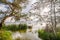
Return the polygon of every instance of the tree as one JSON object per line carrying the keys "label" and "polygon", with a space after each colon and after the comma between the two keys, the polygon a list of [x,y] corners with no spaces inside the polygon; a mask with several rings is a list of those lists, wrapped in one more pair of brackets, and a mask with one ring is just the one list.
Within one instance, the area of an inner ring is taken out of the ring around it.
{"label": "tree", "polygon": [[[49,25],[48,28],[51,27],[51,29],[52,29],[56,30],[56,26],[58,22],[59,18],[58,18],[60,11],[59,12],[60,8],[59,4],[60,6],[60,1],[58,0],[39,0],[39,1],[33,4],[34,8],[30,10],[33,10],[35,13],[30,13],[31,15],[35,15],[41,17],[39,18],[42,19],[43,23],[44,22]],[[40,20],[39,22],[41,22],[41,20]],[[38,4],[39,4],[39,5],[38,6]],[[59,7],[58,8],[58,6],[59,6]],[[37,12],[35,12],[35,11],[36,11]],[[41,16],[41,14],[42,14],[42,15]],[[48,24],[48,23],[49,23],[50,24]]]}
{"label": "tree", "polygon": [[[5,19],[11,16],[14,16],[16,20],[17,18],[17,20],[20,19],[21,15],[20,10],[21,12],[22,8],[21,5],[18,5],[22,3],[22,2],[26,2],[26,0],[10,0],[13,2],[11,2],[8,0],[9,1],[5,0],[0,0],[1,3],[5,5],[8,5],[9,7],[8,6],[9,10],[5,11],[6,12],[1,11],[1,14],[5,14],[5,17],[1,20],[0,25],[0,29],[1,29],[3,22],[4,24]],[[10,15],[7,15],[8,14]]]}

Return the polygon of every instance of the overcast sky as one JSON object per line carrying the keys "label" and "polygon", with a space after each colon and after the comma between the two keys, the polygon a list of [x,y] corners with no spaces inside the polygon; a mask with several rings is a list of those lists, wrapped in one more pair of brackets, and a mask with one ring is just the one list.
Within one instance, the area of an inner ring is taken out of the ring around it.
{"label": "overcast sky", "polygon": [[34,0],[28,0],[30,1],[26,6],[26,8],[21,11],[24,13],[30,12],[28,11],[33,8],[32,5],[33,4],[38,1]]}

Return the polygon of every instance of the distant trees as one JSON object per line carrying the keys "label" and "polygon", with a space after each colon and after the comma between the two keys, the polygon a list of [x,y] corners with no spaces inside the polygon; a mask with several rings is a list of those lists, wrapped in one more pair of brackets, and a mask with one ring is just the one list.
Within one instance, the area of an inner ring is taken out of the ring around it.
{"label": "distant trees", "polygon": [[[34,8],[30,10],[33,10],[34,12],[35,13],[31,12],[30,11],[30,15],[33,15],[38,16],[39,20],[38,18],[37,22],[46,22],[44,23],[48,24],[48,29],[50,27],[53,31],[56,30],[57,24],[58,23],[59,23],[60,18],[57,18],[60,17],[59,14],[60,16],[59,12],[60,13],[59,9],[60,11],[60,7],[59,4],[60,6],[60,1],[58,0],[38,0],[40,1],[33,4]],[[39,4],[39,5],[38,6],[38,4]]]}

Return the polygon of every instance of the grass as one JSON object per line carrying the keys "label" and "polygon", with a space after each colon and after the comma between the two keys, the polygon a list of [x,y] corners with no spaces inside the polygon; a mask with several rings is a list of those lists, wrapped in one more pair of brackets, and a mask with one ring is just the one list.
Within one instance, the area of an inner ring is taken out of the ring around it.
{"label": "grass", "polygon": [[60,32],[55,32],[57,33],[56,36],[52,33],[48,32],[47,32],[44,30],[38,30],[38,37],[44,40],[60,40]]}
{"label": "grass", "polygon": [[12,40],[12,37],[11,32],[3,30],[0,30],[0,40]]}

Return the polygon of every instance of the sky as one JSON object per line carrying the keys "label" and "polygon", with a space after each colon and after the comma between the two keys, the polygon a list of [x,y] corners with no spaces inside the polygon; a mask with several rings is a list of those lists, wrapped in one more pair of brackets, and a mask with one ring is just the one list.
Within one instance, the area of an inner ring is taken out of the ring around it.
{"label": "sky", "polygon": [[12,3],[14,0],[8,0],[6,1]]}
{"label": "sky", "polygon": [[22,13],[28,13],[30,9],[34,8],[32,7],[32,3],[33,4],[38,1],[34,0],[28,0],[30,1],[26,6],[26,8],[22,10]]}
{"label": "sky", "polygon": [[6,11],[7,9],[7,7],[6,9],[4,4],[0,4],[0,11],[3,10],[1,11]]}
{"label": "sky", "polygon": [[[23,12],[26,13],[33,7],[31,7],[32,5],[33,4],[37,1],[35,0],[28,0],[30,1],[26,6],[26,8],[22,10],[22,14]],[[7,7],[3,4],[0,4],[0,10],[6,11],[8,9],[4,7]],[[7,0],[7,1],[12,3],[14,1],[11,0]]]}
{"label": "sky", "polygon": [[[0,10],[6,11],[8,9],[5,7],[9,7],[8,6],[0,3]],[[7,0],[7,2],[11,2],[11,3],[15,0]]]}

